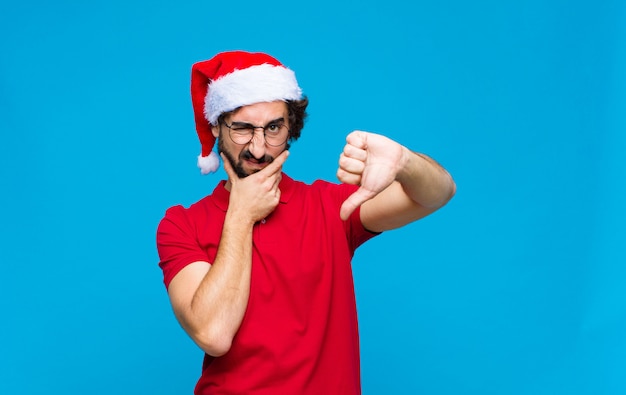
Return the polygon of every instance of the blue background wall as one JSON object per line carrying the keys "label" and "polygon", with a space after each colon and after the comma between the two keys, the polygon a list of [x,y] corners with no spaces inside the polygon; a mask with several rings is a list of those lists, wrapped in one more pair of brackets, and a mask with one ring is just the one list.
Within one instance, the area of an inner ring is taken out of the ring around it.
{"label": "blue background wall", "polygon": [[362,338],[363,393],[367,394],[626,394],[626,262],[624,222],[626,125],[626,9],[623,2],[535,0],[520,2],[482,1],[339,1],[242,3],[103,1],[62,1],[4,2],[0,5],[0,263],[2,278],[0,305],[0,394],[190,394],[200,370],[201,354],[174,320],[161,279],[154,241],[155,227],[168,206],[192,203],[208,193],[224,173],[201,178],[194,164],[198,149],[189,96],[190,64],[227,49],[261,50],[273,54],[294,70],[311,102],[309,121],[285,168],[295,179],[333,179],[344,136],[354,128],[379,132],[438,159],[455,177],[459,193],[445,209],[415,224],[380,236],[358,251],[354,264]]}

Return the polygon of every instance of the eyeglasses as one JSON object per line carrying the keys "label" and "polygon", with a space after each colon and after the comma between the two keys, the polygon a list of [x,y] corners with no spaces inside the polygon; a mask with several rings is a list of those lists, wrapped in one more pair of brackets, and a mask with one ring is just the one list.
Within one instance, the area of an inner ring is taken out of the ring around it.
{"label": "eyeglasses", "polygon": [[255,131],[257,129],[263,129],[263,133],[266,144],[274,147],[279,146],[285,143],[289,137],[290,131],[282,119],[270,122],[269,124],[264,127],[260,126],[255,126],[248,123],[240,122],[232,122],[230,126],[226,122],[222,122],[222,124],[229,128],[229,136],[234,143],[240,145],[245,145],[251,142],[254,137]]}

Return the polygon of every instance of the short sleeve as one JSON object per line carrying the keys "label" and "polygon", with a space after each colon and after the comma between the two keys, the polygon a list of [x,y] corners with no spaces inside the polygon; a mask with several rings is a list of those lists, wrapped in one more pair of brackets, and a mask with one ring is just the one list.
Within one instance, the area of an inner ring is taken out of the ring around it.
{"label": "short sleeve", "polygon": [[[350,249],[352,253],[362,244],[368,240],[376,236],[381,233],[372,232],[364,228],[360,218],[360,205],[353,212],[347,220],[343,222],[344,231],[348,241]],[[322,182],[317,185],[326,189],[334,207],[336,207],[337,218],[339,218],[339,210],[344,201],[353,193],[358,189],[358,186],[346,184],[337,184]]]}
{"label": "short sleeve", "polygon": [[[347,229],[348,239],[350,243],[350,247],[354,252],[357,247],[361,245],[370,239],[380,234],[381,233],[372,232],[366,229],[363,225],[360,216],[361,207],[359,205],[345,222]],[[359,188],[356,186],[344,184],[344,196],[342,200],[342,204],[348,197]]]}
{"label": "short sleeve", "polygon": [[196,228],[188,218],[186,210],[181,206],[174,206],[166,211],[165,216],[158,225],[156,238],[157,244],[157,248],[160,260],[159,265],[163,272],[165,286],[168,287],[172,279],[186,266],[194,262],[201,261],[209,262],[209,259],[205,251],[199,246]]}

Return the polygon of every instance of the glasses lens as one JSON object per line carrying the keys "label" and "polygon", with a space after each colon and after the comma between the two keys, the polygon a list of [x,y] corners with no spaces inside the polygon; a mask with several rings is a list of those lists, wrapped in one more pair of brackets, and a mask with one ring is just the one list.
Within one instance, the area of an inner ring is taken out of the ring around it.
{"label": "glasses lens", "polygon": [[234,143],[239,144],[245,144],[249,143],[252,138],[254,134],[254,129],[246,127],[230,127],[230,136]]}
{"label": "glasses lens", "polygon": [[279,125],[268,125],[265,129],[265,141],[267,145],[274,146],[279,146],[283,144],[287,140],[289,133],[287,126],[283,124]]}

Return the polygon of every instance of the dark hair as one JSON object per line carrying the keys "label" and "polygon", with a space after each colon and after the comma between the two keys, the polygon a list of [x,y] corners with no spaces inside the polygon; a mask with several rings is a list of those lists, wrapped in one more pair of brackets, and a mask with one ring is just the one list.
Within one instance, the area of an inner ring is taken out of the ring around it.
{"label": "dark hair", "polygon": [[[297,140],[301,134],[307,114],[306,109],[309,103],[308,99],[305,95],[301,100],[287,100],[286,102],[288,110],[288,114],[290,129],[290,135],[285,149],[289,149],[291,141]],[[238,109],[223,113],[219,115],[217,122],[218,125],[224,123],[224,118]]]}
{"label": "dark hair", "polygon": [[304,127],[304,123],[307,115],[306,109],[308,105],[308,99],[305,95],[301,100],[286,101],[288,109],[290,130],[290,136],[288,141],[287,148],[289,148],[290,142],[296,140],[300,137],[302,128]]}

